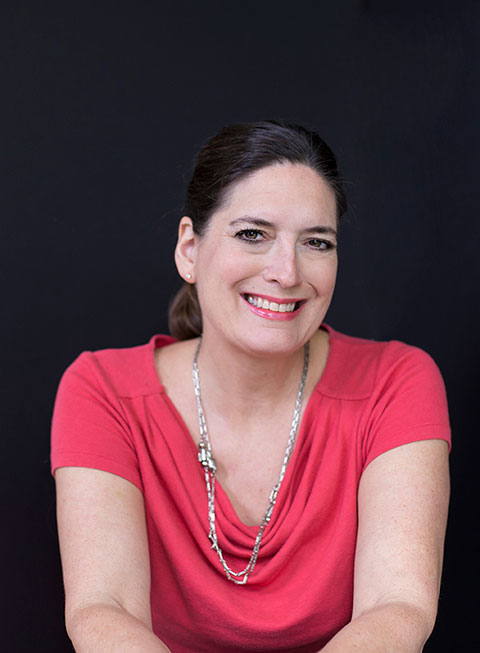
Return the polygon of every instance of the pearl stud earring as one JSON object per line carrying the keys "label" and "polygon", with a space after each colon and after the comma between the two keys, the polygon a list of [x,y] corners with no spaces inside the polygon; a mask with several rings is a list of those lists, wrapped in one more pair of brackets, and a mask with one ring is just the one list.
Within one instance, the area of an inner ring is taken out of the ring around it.
{"label": "pearl stud earring", "polygon": [[190,280],[192,277],[191,273],[186,273],[186,275],[185,275],[188,280]]}

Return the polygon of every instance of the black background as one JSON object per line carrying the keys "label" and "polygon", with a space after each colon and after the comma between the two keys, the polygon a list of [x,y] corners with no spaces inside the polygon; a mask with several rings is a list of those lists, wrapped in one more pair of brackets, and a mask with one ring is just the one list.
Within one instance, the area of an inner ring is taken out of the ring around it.
{"label": "black background", "polygon": [[63,625],[63,594],[56,536],[53,478],[49,474],[49,426],[56,388],[63,369],[83,350],[140,344],[166,329],[167,302],[178,283],[171,256],[193,154],[223,123],[266,118],[287,118],[315,128],[336,151],[345,178],[351,207],[341,232],[339,284],[327,321],[342,332],[375,339],[399,339],[425,348],[439,364],[447,385],[454,438],[452,458],[453,492],[438,624],[425,651],[469,651],[478,646],[477,556],[479,551],[477,498],[478,454],[474,385],[478,367],[479,62],[480,2],[369,1],[298,2],[21,2],[2,2],[0,13],[1,129],[0,270],[3,288],[2,350],[3,386],[2,480],[7,527],[3,534],[2,649],[20,651],[70,651]]}

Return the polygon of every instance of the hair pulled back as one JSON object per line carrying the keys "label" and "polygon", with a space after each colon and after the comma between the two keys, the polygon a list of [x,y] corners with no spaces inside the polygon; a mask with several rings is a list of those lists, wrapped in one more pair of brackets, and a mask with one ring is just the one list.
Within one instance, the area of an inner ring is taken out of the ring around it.
{"label": "hair pulled back", "polygon": [[[280,163],[304,164],[317,172],[330,186],[336,199],[337,222],[347,209],[347,201],[333,152],[318,134],[300,125],[287,122],[270,120],[228,125],[209,140],[198,154],[192,176],[187,189],[184,214],[191,218],[194,232],[199,236],[203,235],[213,214],[221,208],[234,184],[265,167]],[[202,334],[202,317],[196,289],[193,284],[184,283],[173,299],[169,311],[169,328],[172,335],[182,341]]]}

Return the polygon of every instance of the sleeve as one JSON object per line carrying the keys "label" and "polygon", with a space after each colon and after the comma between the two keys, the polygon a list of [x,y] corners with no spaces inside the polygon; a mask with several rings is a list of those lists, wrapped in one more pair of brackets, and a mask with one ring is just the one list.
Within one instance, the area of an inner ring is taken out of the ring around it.
{"label": "sleeve", "polygon": [[52,474],[58,467],[71,466],[94,468],[118,475],[133,483],[143,492],[143,488],[136,451],[130,428],[120,402],[96,363],[94,353],[84,352],[67,368],[60,382],[55,402],[52,421],[51,444],[51,468]]}
{"label": "sleeve", "polygon": [[451,437],[447,401],[444,383],[438,367],[430,356],[420,349],[401,345],[405,348],[399,357],[398,350],[393,358],[390,352],[380,364],[377,376],[376,390],[372,400],[362,455],[364,468],[376,457],[391,449],[411,442],[430,439],[446,440],[451,450]]}

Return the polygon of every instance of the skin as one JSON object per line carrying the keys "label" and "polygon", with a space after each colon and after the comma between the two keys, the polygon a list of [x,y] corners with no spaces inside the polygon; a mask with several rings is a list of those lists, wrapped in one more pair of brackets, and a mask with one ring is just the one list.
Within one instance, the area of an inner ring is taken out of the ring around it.
{"label": "skin", "polygon": [[[328,334],[319,328],[333,295],[337,265],[335,203],[332,191],[318,174],[306,166],[286,164],[266,167],[234,186],[224,205],[213,215],[206,233],[200,238],[193,231],[190,217],[181,218],[175,258],[180,275],[196,283],[205,326],[199,360],[203,401],[220,481],[239,517],[247,524],[259,524],[264,513],[270,490],[277,479],[286,444],[303,361],[303,345],[311,340],[311,363],[305,391],[304,407],[324,368],[328,355]],[[405,445],[387,452],[372,461],[362,476],[358,497],[359,528],[355,564],[353,620],[322,649],[326,652],[421,651],[435,621],[449,490],[446,443],[436,439]],[[164,651],[169,650],[151,631],[148,545],[142,494],[132,483],[103,471],[64,467],[56,472],[60,545],[65,579],[67,629],[77,651]],[[198,427],[194,393],[191,384],[191,366],[196,339],[165,347],[155,352],[158,375],[196,440]],[[280,320],[254,312],[243,297],[248,294],[303,301],[303,307],[293,319]]]}

